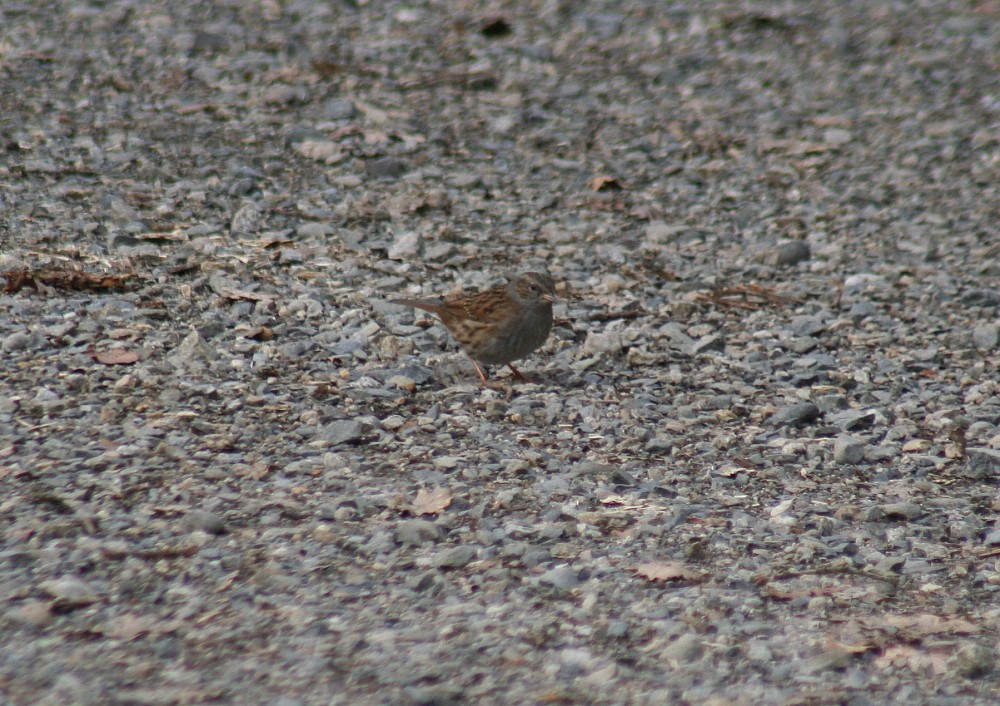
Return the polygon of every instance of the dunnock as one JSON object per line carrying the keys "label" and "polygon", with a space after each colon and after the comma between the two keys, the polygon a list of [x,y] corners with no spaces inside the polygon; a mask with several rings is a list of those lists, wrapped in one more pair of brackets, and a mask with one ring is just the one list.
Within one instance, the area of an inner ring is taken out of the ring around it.
{"label": "dunnock", "polygon": [[471,359],[482,383],[487,385],[487,378],[479,364],[508,365],[518,380],[528,380],[511,363],[526,356],[543,344],[551,331],[553,320],[554,281],[548,273],[528,272],[519,275],[507,284],[465,297],[444,301],[405,299],[393,299],[391,303],[414,307],[436,314]]}

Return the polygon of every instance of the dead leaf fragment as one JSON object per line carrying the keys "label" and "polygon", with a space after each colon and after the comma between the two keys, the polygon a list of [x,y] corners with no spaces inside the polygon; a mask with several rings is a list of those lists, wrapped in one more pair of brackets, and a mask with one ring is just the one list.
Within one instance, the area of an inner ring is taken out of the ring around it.
{"label": "dead leaf fragment", "polygon": [[702,575],[683,562],[674,561],[670,562],[652,562],[641,564],[636,567],[637,574],[651,581],[698,581],[702,579]]}
{"label": "dead leaf fragment", "polygon": [[450,490],[444,487],[437,487],[432,489],[421,488],[418,492],[416,497],[409,507],[410,512],[416,516],[431,514],[438,514],[444,511],[450,504],[452,500],[452,496]]}

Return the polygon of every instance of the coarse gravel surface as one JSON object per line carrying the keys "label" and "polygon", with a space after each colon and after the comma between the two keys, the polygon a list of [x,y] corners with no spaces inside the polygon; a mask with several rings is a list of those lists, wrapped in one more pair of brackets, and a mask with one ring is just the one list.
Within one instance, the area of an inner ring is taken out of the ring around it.
{"label": "coarse gravel surface", "polygon": [[[0,1],[0,703],[50,705],[314,704],[959,705],[1000,701],[1000,2],[520,1]],[[557,322],[548,343],[520,366],[539,382],[516,383],[501,369],[485,388],[439,323],[387,299],[444,296],[480,289],[531,269],[547,269],[558,280]]]}

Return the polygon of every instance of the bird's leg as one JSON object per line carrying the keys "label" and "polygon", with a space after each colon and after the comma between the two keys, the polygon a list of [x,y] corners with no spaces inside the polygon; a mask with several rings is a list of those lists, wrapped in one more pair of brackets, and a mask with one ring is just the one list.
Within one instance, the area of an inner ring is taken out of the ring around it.
{"label": "bird's leg", "polygon": [[490,385],[484,373],[479,365],[475,360],[470,357],[470,360],[473,364],[475,368],[477,374],[481,382],[485,387]]}
{"label": "bird's leg", "polygon": [[538,382],[538,380],[524,375],[516,368],[512,364],[508,363],[508,366],[511,370],[513,374],[515,379],[522,382]]}

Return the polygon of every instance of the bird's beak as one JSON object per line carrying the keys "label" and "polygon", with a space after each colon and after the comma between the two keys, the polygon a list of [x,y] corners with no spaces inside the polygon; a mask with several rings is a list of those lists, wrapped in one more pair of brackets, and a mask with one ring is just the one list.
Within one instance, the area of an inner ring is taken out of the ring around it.
{"label": "bird's beak", "polygon": [[547,293],[542,295],[541,299],[546,302],[551,303],[555,302],[555,295],[551,293]]}

